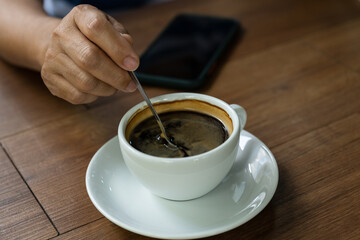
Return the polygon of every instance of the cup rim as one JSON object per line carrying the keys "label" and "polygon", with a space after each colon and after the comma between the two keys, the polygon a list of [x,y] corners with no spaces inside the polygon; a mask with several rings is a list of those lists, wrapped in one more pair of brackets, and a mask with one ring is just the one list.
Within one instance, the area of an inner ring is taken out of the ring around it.
{"label": "cup rim", "polygon": [[126,146],[128,150],[142,158],[142,160],[158,162],[180,162],[198,160],[216,151],[220,151],[221,149],[225,148],[227,144],[237,137],[236,133],[240,131],[240,126],[238,116],[233,108],[229,104],[222,100],[218,98],[209,95],[196,93],[186,92],[180,92],[176,93],[173,93],[161,95],[154,97],[150,99],[152,103],[163,102],[170,102],[178,100],[197,100],[204,101],[211,104],[215,105],[223,109],[228,113],[233,125],[233,131],[231,135],[223,143],[216,147],[206,152],[192,156],[175,158],[154,156],[149,154],[144,153],[138,150],[131,145],[126,139],[125,134],[125,130],[128,122],[131,116],[137,111],[141,108],[147,105],[145,101],[140,102],[131,108],[125,113],[120,122],[118,128],[118,137],[122,144]]}

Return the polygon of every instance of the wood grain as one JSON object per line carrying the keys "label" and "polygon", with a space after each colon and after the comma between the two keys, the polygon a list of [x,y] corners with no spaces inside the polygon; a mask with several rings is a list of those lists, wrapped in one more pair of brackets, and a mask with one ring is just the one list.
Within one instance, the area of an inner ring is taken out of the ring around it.
{"label": "wood grain", "polygon": [[[360,168],[359,161],[350,161],[357,158],[360,154],[360,129],[358,124],[360,120],[360,114],[355,114],[333,123],[280,146],[273,150],[279,162],[280,173],[283,177],[278,188],[278,193],[274,200],[278,206],[279,226],[283,226],[282,230],[291,229],[291,231],[282,233],[281,236],[285,238],[306,238],[309,234],[316,239],[325,239],[328,235],[337,239],[356,239],[360,232],[359,228],[354,223],[360,223],[360,208],[356,202],[360,195],[360,188],[358,184],[360,180]],[[298,224],[293,225],[289,222],[295,219]],[[284,151],[293,153],[293,154],[285,156]],[[301,149],[295,147],[302,145]],[[292,149],[296,150],[295,154]]]}
{"label": "wood grain", "polygon": [[[245,128],[260,138],[271,147],[285,142],[293,138],[343,117],[347,116],[360,108],[360,79],[359,75],[336,61],[315,50],[300,39],[292,42],[271,48],[264,51],[247,56],[238,60],[229,61],[223,68],[210,88],[200,92],[220,98],[229,103],[234,103],[244,106],[248,112],[248,121]],[[151,96],[167,93],[167,89],[160,89],[146,88]],[[110,103],[120,109],[123,104],[123,99],[119,99]]]}
{"label": "wood grain", "polygon": [[[242,1],[232,0],[181,0],[155,5],[116,14],[116,18],[124,24],[133,37],[136,49],[140,54],[176,14],[185,12],[237,18],[242,23],[245,33],[222,60],[220,67],[212,79],[199,91],[245,107],[248,113],[246,129],[263,141],[273,152],[279,166],[280,180],[276,193],[268,206],[258,215],[247,223],[233,230],[207,239],[357,239],[360,234],[360,208],[358,202],[360,195],[360,126],[360,44],[360,3],[354,0],[337,1],[307,0],[292,1],[280,0]],[[0,62],[0,141],[10,158],[0,149],[0,239],[150,239],[118,227],[102,216],[91,203],[85,188],[85,173],[90,159],[103,144],[117,134],[117,126],[124,113],[143,98],[136,92],[131,94],[119,93],[84,106],[73,106],[52,96],[43,85],[38,73],[30,72]],[[147,93],[151,97],[180,90],[145,86]]]}
{"label": "wood grain", "polygon": [[117,226],[106,219],[104,218],[95,221],[90,223],[82,227],[70,232],[66,233],[54,238],[54,240],[70,240],[74,239],[83,240],[95,240],[99,239],[114,240],[119,240],[117,239],[126,240],[150,240],[155,238],[145,237],[128,231]]}
{"label": "wood grain", "polygon": [[82,106],[74,106],[66,102],[51,95],[43,83],[40,77],[40,74],[26,70],[17,68],[9,65],[0,60],[0,138],[17,133],[56,119],[73,114],[86,109]]}
{"label": "wood grain", "polygon": [[[288,1],[284,0],[243,1],[231,0],[214,1],[200,0],[194,1],[192,0],[181,0],[153,6],[146,7],[138,10],[113,15],[124,25],[134,38],[135,47],[141,54],[149,44],[174,16],[181,13],[190,13],[228,17],[237,19],[242,25],[245,31],[245,35],[242,39],[241,44],[231,53],[236,57],[262,50],[303,36],[351,20],[355,17],[359,17],[359,4],[354,0],[347,0],[343,1],[331,0],[327,1],[315,0]],[[144,21],[144,19],[151,19],[151,21]]]}
{"label": "wood grain", "polygon": [[4,140],[4,145],[11,154],[13,160],[32,190],[60,233],[65,232],[101,217],[90,202],[87,195],[85,185],[85,176],[86,168],[92,156],[100,146],[112,137],[116,135],[116,128],[115,124],[109,125],[98,115],[94,115],[90,114],[75,115],[26,132]]}
{"label": "wood grain", "polygon": [[360,72],[360,31],[357,29],[360,29],[360,17],[348,22],[348,23],[335,26],[331,28],[320,31],[318,33],[310,35],[306,40],[312,46],[328,56],[337,60],[346,66],[355,71]]}
{"label": "wood grain", "polygon": [[360,180],[360,165],[358,161],[351,165],[347,163],[360,155],[360,128],[358,124],[360,120],[360,114],[355,114],[325,126],[272,149],[279,165],[280,177],[278,188],[269,206],[251,221],[233,230],[218,236],[210,237],[205,239],[318,239],[357,239],[360,233],[359,229],[355,223],[360,223],[360,208],[356,202],[360,195],[360,188],[357,184]]}
{"label": "wood grain", "polygon": [[[336,239],[356,239],[360,232],[354,222],[359,222],[360,210],[356,200],[360,195],[360,189],[356,182],[360,182],[360,167],[359,163],[350,166],[344,162],[343,156],[355,157],[360,155],[360,128],[358,124],[360,120],[360,114],[354,114],[342,120],[330,124],[310,133],[304,135],[273,149],[279,163],[280,175],[280,180],[277,192],[269,207],[248,223],[224,234],[206,238],[207,239],[260,239],[307,239],[311,231],[311,239],[325,239],[329,237],[328,233]],[[106,236],[106,239],[149,239],[132,233],[124,234],[124,230],[104,219],[101,219],[90,224],[60,236],[55,239],[86,239],[96,239],[100,236]],[[293,154],[288,155],[290,149]],[[297,224],[294,227],[294,220]],[[311,158],[311,163],[307,160]],[[339,209],[338,205],[343,206]]]}
{"label": "wood grain", "polygon": [[0,149],[0,239],[4,240],[21,239],[47,239],[58,234],[28,188],[1,148]]}
{"label": "wood grain", "polygon": [[121,106],[110,104],[105,105],[101,108],[98,107],[86,112],[77,114],[60,119],[22,133],[4,139],[3,143],[17,167],[22,174],[35,195],[53,222],[60,233],[63,233],[92,221],[99,219],[102,215],[95,209],[87,195],[85,184],[85,177],[86,169],[92,157],[99,148],[108,140],[117,135],[117,128],[122,116],[130,107],[134,105],[134,101],[139,101],[141,96],[135,93],[129,95],[121,101]]}

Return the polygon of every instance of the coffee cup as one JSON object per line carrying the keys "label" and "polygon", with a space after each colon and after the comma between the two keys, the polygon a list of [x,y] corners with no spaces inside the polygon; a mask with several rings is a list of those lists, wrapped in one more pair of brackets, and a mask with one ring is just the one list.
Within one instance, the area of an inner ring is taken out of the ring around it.
{"label": "coffee cup", "polygon": [[[161,114],[170,112],[189,111],[207,115],[220,121],[226,129],[228,136],[222,143],[212,149],[202,153],[183,157],[161,157],[142,152],[130,144],[129,135],[134,128],[147,118],[151,116],[151,112],[148,108],[146,103],[142,102],[133,107],[124,115],[119,124],[118,135],[122,156],[126,165],[132,174],[137,178],[139,182],[155,195],[172,200],[188,200],[197,198],[206,194],[215,188],[223,180],[230,170],[235,160],[239,150],[240,133],[246,123],[247,115],[243,107],[235,104],[228,104],[217,98],[208,95],[193,93],[174,93],[159,96],[151,99],[155,109],[159,113],[161,119]],[[198,130],[194,128],[194,133]]]}

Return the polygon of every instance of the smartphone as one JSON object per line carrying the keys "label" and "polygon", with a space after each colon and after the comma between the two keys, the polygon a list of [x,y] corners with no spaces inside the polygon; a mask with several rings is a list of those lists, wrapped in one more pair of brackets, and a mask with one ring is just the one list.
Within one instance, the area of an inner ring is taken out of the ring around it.
{"label": "smartphone", "polygon": [[234,19],[188,14],[182,14],[175,17],[140,57],[140,65],[135,73],[141,82],[145,84],[168,87],[172,88],[192,90],[200,87],[204,84],[218,64],[217,62],[221,56],[228,47],[240,29],[240,24]]}

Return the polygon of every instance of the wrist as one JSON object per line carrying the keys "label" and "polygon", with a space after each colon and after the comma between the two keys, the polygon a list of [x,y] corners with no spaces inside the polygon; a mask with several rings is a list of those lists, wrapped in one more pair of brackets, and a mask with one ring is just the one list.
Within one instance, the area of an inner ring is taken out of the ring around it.
{"label": "wrist", "polygon": [[38,43],[34,47],[34,49],[36,49],[34,54],[35,58],[35,62],[36,66],[35,65],[36,70],[41,70],[42,66],[44,63],[45,55],[50,44],[53,32],[58,25],[60,23],[61,19],[51,17],[47,17],[41,21],[43,25],[40,29],[39,33],[37,37],[37,41],[34,41],[34,43]]}

